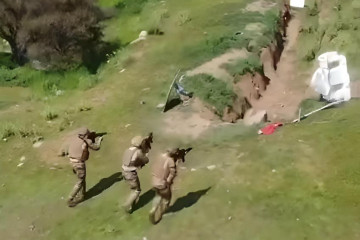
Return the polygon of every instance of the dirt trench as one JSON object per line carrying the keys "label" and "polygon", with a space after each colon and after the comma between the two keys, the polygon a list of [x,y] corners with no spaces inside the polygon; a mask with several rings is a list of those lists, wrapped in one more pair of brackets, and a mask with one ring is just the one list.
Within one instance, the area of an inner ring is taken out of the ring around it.
{"label": "dirt trench", "polygon": [[167,114],[164,120],[165,132],[193,138],[197,138],[205,131],[209,128],[228,123],[236,123],[239,119],[243,119],[243,122],[248,125],[255,124],[261,121],[284,121],[293,120],[297,115],[298,111],[298,107],[303,99],[307,96],[306,92],[308,88],[305,80],[310,79],[310,73],[297,73],[297,41],[301,25],[300,21],[295,15],[292,20],[286,23],[286,29],[280,24],[278,33],[274,37],[274,41],[266,48],[262,49],[261,54],[261,60],[263,64],[263,72],[248,73],[242,76],[231,76],[220,66],[225,62],[229,63],[239,58],[246,57],[249,53],[245,50],[232,51],[216,58],[187,73],[189,75],[193,75],[204,73],[215,76],[225,81],[233,81],[236,97],[232,105],[225,108],[221,120],[227,123],[222,123],[211,107],[195,98],[193,103],[186,108],[180,107],[173,110]]}
{"label": "dirt trench", "polygon": [[[301,25],[300,21],[295,15],[292,19],[282,23],[279,27],[279,31],[275,36],[274,41],[268,47],[263,49],[261,53],[261,60],[263,64],[263,73],[249,73],[242,76],[235,76],[234,85],[235,92],[241,99],[236,99],[232,110],[237,113],[238,119],[254,116],[259,117],[258,121],[262,120],[277,121],[285,121],[292,120],[296,117],[300,103],[305,99],[308,93],[308,87],[304,79],[310,79],[307,73],[301,75],[297,70],[297,41]],[[225,111],[223,121],[229,121],[228,114],[235,115],[230,111]],[[266,116],[260,116],[255,113],[266,112]],[[246,113],[251,111],[251,115]],[[230,122],[234,122],[233,118]],[[286,38],[284,36],[286,31]]]}

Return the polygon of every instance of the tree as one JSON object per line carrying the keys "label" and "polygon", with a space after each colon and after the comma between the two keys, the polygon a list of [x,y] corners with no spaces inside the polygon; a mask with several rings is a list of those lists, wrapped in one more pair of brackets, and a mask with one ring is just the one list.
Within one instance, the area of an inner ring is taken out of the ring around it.
{"label": "tree", "polygon": [[47,64],[52,67],[58,67],[62,68],[69,65],[81,63],[85,52],[87,53],[96,47],[101,42],[102,32],[99,23],[102,19],[102,14],[99,8],[94,5],[92,0],[0,0],[0,36],[8,42],[11,47],[14,61],[21,65],[29,61],[36,61]]}

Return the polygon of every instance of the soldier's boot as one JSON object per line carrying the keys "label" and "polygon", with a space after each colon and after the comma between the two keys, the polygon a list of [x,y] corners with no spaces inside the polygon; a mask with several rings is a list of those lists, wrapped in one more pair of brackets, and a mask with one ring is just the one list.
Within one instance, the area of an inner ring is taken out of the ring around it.
{"label": "soldier's boot", "polygon": [[123,206],[125,212],[127,213],[131,213],[133,208],[134,203],[137,201],[138,201],[141,191],[135,190],[136,191],[132,191],[127,200]]}
{"label": "soldier's boot", "polygon": [[167,212],[166,211],[168,210],[170,204],[170,200],[166,199],[163,199],[162,203],[161,201],[161,209],[163,214]]}
{"label": "soldier's boot", "polygon": [[155,219],[156,212],[157,210],[161,205],[162,200],[161,196],[157,195],[156,195],[153,200],[152,208],[149,214],[149,219],[152,224],[155,224],[159,221]]}
{"label": "soldier's boot", "polygon": [[84,180],[84,182],[81,189],[78,194],[78,198],[76,199],[77,203],[83,202],[85,200],[86,188],[86,183]]}
{"label": "soldier's boot", "polygon": [[[84,200],[85,196],[85,187],[86,189],[85,181],[83,180],[79,180],[75,185],[71,193],[70,194],[69,198],[67,202],[67,205],[70,207],[74,207],[79,203]],[[78,197],[76,196],[81,195]]]}
{"label": "soldier's boot", "polygon": [[76,200],[75,202],[74,199],[70,198],[69,198],[67,202],[68,207],[75,207],[77,204]]}

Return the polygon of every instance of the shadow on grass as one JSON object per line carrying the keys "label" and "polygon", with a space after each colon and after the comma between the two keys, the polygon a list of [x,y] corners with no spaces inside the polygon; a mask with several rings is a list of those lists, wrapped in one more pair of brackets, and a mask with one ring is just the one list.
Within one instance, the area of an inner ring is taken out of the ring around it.
{"label": "shadow on grass", "polygon": [[191,192],[187,194],[187,195],[177,199],[173,205],[167,210],[167,213],[173,212],[174,213],[180,211],[185,208],[189,208],[190,207],[199,201],[200,198],[208,192],[211,188],[212,187],[208,187],[208,188],[194,192]]}
{"label": "shadow on grass", "polygon": [[133,211],[134,212],[139,209],[143,207],[151,201],[155,196],[155,191],[153,189],[149,189],[149,190],[140,196],[138,203],[134,206]]}
{"label": "shadow on grass", "polygon": [[181,100],[180,98],[176,98],[171,100],[166,104],[166,105],[164,109],[164,112],[166,112],[172,109],[178,105],[181,104]]}
{"label": "shadow on grass", "polygon": [[121,181],[123,179],[122,174],[121,172],[117,172],[106,178],[101,179],[99,182],[86,192],[85,199],[86,200],[88,200],[100,194],[104,191],[109,188],[117,182]]}

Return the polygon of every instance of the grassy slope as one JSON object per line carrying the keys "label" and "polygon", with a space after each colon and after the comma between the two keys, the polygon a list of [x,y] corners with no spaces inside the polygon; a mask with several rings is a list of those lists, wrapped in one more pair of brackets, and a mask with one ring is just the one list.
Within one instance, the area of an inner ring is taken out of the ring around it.
{"label": "grassy slope", "polygon": [[[245,129],[237,125],[210,132],[196,143],[185,139],[175,139],[171,136],[157,134],[153,157],[171,142],[179,142],[193,146],[196,150],[191,153],[186,164],[188,170],[182,170],[175,186],[174,200],[192,192],[212,188],[193,205],[165,218],[158,226],[152,226],[148,223],[147,214],[150,208],[149,203],[128,218],[119,210],[118,203],[123,202],[128,192],[127,186],[121,181],[95,198],[91,199],[74,209],[65,208],[65,198],[75,180],[65,159],[46,158],[38,151],[33,150],[29,141],[13,138],[7,143],[0,143],[1,157],[0,180],[0,235],[5,239],[140,239],[145,236],[149,239],[166,239],[170,238],[191,239],[358,239],[360,234],[359,218],[360,176],[357,158],[357,148],[351,147],[356,141],[358,133],[358,102],[354,101],[342,108],[324,111],[297,125],[283,127],[274,136],[257,136],[255,128]],[[212,1],[208,8],[201,8],[207,2],[199,0],[189,2],[170,1],[170,12],[186,9],[190,6],[197,10],[192,24],[176,29],[168,29],[169,34],[149,40],[148,45],[144,47],[139,46],[129,50],[143,52],[143,60],[128,64],[124,73],[118,73],[127,61],[118,60],[120,54],[108,64],[101,76],[105,81],[94,89],[86,92],[68,91],[65,96],[50,99],[46,102],[33,101],[29,104],[21,103],[20,109],[6,114],[1,114],[1,118],[31,126],[33,122],[40,128],[49,141],[56,138],[61,118],[48,125],[39,113],[48,105],[59,111],[62,117],[66,109],[76,108],[83,101],[95,107],[90,112],[72,112],[69,117],[75,121],[73,128],[87,122],[90,128],[112,132],[106,137],[102,151],[93,154],[88,164],[88,188],[92,187],[101,179],[120,171],[120,157],[131,136],[139,132],[147,132],[150,127],[157,131],[162,116],[153,109],[163,98],[166,91],[163,86],[167,86],[178,67],[188,67],[200,61],[202,57],[183,55],[187,46],[196,46],[194,39],[203,38],[203,30],[195,27],[209,12],[213,18],[233,9],[235,5],[229,4],[227,9],[213,6],[219,1]],[[149,171],[147,167],[140,174],[144,194],[149,188]],[[107,97],[106,105],[100,105],[91,99],[95,97]],[[22,155],[26,155],[27,159],[23,168],[16,167]],[[198,169],[212,164],[219,165],[214,171]],[[61,170],[49,170],[53,162],[60,162]],[[217,31],[221,26],[208,26],[208,32]],[[150,93],[143,93],[140,89],[151,87]],[[189,195],[186,202],[191,204],[194,195]],[[133,125],[127,129],[123,128],[128,122]],[[146,101],[147,105],[139,105],[140,100]],[[28,228],[32,225],[36,226],[33,232]],[[190,168],[198,168],[191,173]]]}

